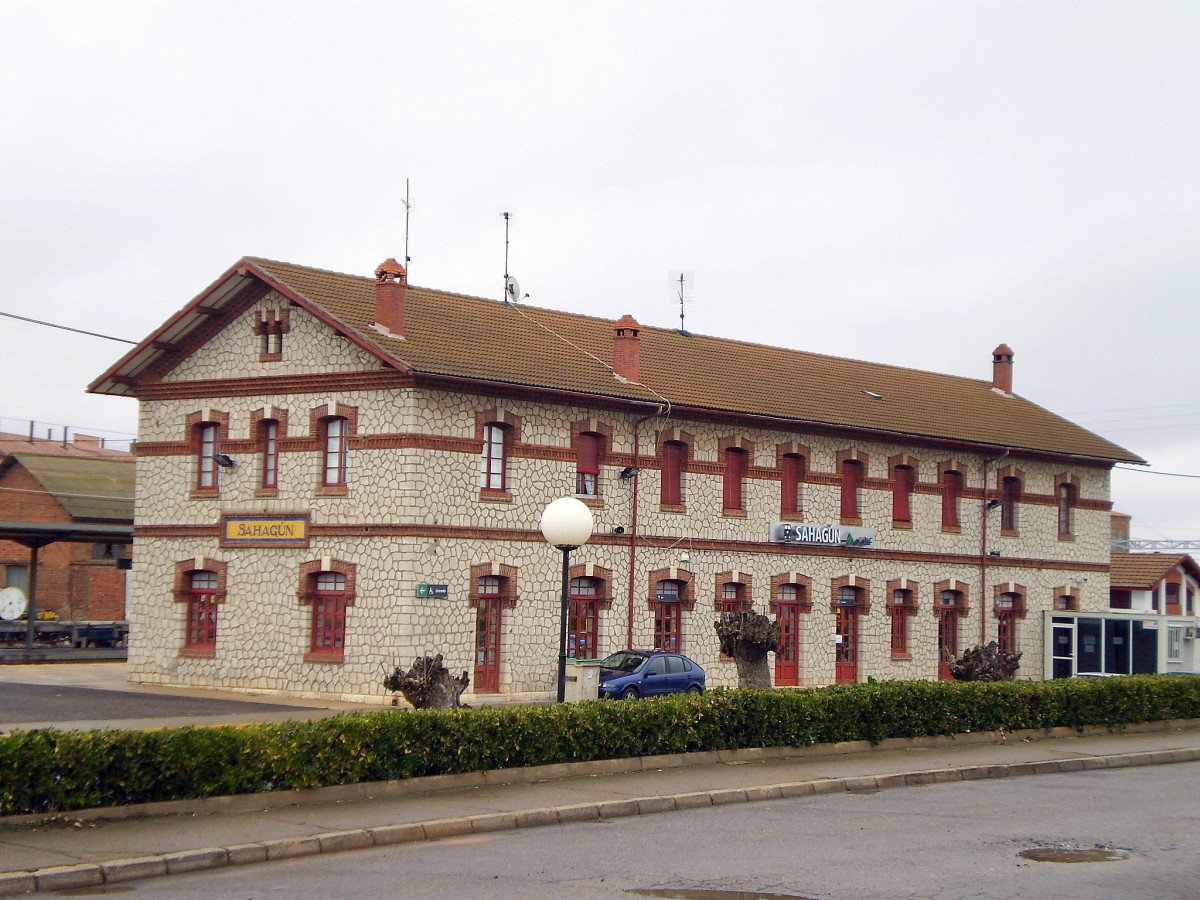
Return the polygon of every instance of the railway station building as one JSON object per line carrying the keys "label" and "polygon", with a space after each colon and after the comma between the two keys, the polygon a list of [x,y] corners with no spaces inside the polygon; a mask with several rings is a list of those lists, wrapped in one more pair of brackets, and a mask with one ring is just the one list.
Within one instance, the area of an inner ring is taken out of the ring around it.
{"label": "railway station building", "polygon": [[538,531],[541,512],[555,498],[574,495],[590,507],[596,524],[591,540],[571,554],[569,636],[572,655],[592,659],[629,646],[678,649],[707,669],[709,686],[736,684],[735,665],[720,654],[713,623],[723,611],[752,609],[779,619],[783,641],[773,666],[777,686],[947,676],[946,662],[971,645],[993,641],[1024,654],[1019,677],[1047,678],[1048,618],[1056,611],[1107,611],[1110,597],[1110,470],[1141,458],[1015,394],[1013,350],[1002,343],[980,361],[989,378],[967,378],[643,326],[626,314],[610,320],[411,286],[403,267],[389,259],[370,276],[349,275],[245,257],[179,310],[89,387],[140,401],[134,566],[127,603],[131,681],[383,701],[383,673],[418,656],[442,652],[449,667],[472,676],[468,696],[551,697],[556,684],[561,556]]}

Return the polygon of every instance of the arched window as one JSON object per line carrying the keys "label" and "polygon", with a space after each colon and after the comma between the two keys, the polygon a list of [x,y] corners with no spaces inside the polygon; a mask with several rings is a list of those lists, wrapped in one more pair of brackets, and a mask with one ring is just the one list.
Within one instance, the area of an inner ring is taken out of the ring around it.
{"label": "arched window", "polygon": [[340,656],[344,654],[346,631],[347,587],[346,575],[338,572],[321,572],[316,574],[312,602],[312,612],[310,648],[313,653],[330,656]]}
{"label": "arched window", "polygon": [[656,586],[656,597],[653,604],[654,620],[654,649],[678,652],[682,649],[681,602],[682,584],[676,580],[666,579],[658,582]]}
{"label": "arched window", "polygon": [[598,658],[598,627],[599,595],[597,579],[577,576],[569,581],[568,631],[567,653],[569,657],[580,659]]}
{"label": "arched window", "polygon": [[580,496],[597,497],[599,493],[599,482],[601,442],[601,435],[590,432],[580,433],[577,439],[577,469],[575,493]]}
{"label": "arched window", "polygon": [[1074,484],[1065,481],[1059,483],[1057,491],[1058,517],[1058,530],[1060,539],[1065,539],[1073,536],[1074,532],[1073,510],[1077,502],[1077,489]]}
{"label": "arched window", "polygon": [[218,488],[218,470],[217,457],[220,453],[220,425],[215,422],[202,422],[196,426],[198,445],[198,488],[214,490]]}
{"label": "arched window", "polygon": [[801,455],[793,453],[783,454],[780,460],[781,466],[781,515],[788,517],[797,517],[801,515],[802,507],[800,490],[804,475],[804,459]]}
{"label": "arched window", "polygon": [[723,510],[728,511],[743,510],[743,485],[747,463],[748,454],[744,449],[733,447],[727,447],[724,452],[723,499]]}
{"label": "arched window", "polygon": [[660,502],[663,506],[681,506],[683,502],[683,485],[682,481],[683,467],[686,450],[686,445],[680,441],[665,441],[662,445],[662,460]]}
{"label": "arched window", "polygon": [[963,481],[961,472],[953,470],[947,470],[942,473],[941,495],[942,503],[942,527],[947,529],[960,527],[959,510],[959,499],[962,493]]}
{"label": "arched window", "polygon": [[185,647],[190,650],[208,650],[215,651],[217,635],[219,578],[217,572],[204,570],[191,572],[189,580],[187,602],[187,623],[185,641]]}
{"label": "arched window", "polygon": [[480,485],[484,490],[503,491],[507,489],[506,475],[507,465],[507,429],[502,425],[494,422],[485,424],[483,428],[483,447],[480,462]]}
{"label": "arched window", "polygon": [[270,489],[278,487],[278,422],[273,419],[264,419],[259,422],[259,438],[262,457],[261,479],[260,487]]}
{"label": "arched window", "polygon": [[746,587],[745,583],[729,581],[722,584],[720,598],[718,602],[718,613],[729,613],[735,614],[749,609]]}
{"label": "arched window", "polygon": [[328,486],[335,485],[343,485],[347,484],[348,460],[348,437],[347,418],[339,416],[323,419],[324,438],[323,443],[323,484]]}
{"label": "arched window", "polygon": [[893,656],[906,656],[909,652],[909,619],[913,602],[913,591],[906,589],[896,589],[892,591],[889,606],[891,633],[891,652]]}
{"label": "arched window", "polygon": [[1001,526],[1002,532],[1016,532],[1018,528],[1018,504],[1020,499],[1022,488],[1020,479],[1013,476],[1007,476],[1002,479],[1001,490]]}
{"label": "arched window", "polygon": [[914,469],[907,465],[898,465],[893,468],[892,515],[893,522],[911,524],[912,519],[911,510],[911,495],[914,487],[915,477]]}
{"label": "arched window", "polygon": [[962,593],[956,590],[944,590],[939,592],[936,611],[938,627],[938,653],[939,679],[946,680],[951,678],[949,664],[957,659],[959,654],[959,629],[960,607],[963,602]]}
{"label": "arched window", "polygon": [[841,469],[840,504],[840,515],[843,522],[860,520],[859,489],[862,478],[862,463],[858,460],[848,459],[843,461]]}
{"label": "arched window", "polygon": [[836,592],[835,655],[835,682],[840,683],[855,683],[858,679],[859,607],[859,588],[851,586],[838,587]]}
{"label": "arched window", "polygon": [[999,595],[996,601],[995,613],[997,620],[997,639],[998,649],[1002,651],[1017,652],[1017,619],[1022,610],[1024,603],[1023,598],[1017,593],[1007,592]]}

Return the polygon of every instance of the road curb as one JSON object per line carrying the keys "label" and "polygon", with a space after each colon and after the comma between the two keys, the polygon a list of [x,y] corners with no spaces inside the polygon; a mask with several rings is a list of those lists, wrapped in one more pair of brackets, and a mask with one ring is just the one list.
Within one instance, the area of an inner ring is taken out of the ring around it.
{"label": "road curb", "polygon": [[0,873],[0,896],[94,887],[145,878],[406,843],[432,841],[457,836],[685,810],[712,806],[837,793],[861,793],[884,789],[932,785],[962,781],[1170,764],[1200,760],[1200,747],[1164,751],[1159,750],[1033,762],[928,769],[871,776],[821,778],[752,787],[692,792],[430,820],[426,822],[365,828],[133,858],[47,868],[32,871]]}

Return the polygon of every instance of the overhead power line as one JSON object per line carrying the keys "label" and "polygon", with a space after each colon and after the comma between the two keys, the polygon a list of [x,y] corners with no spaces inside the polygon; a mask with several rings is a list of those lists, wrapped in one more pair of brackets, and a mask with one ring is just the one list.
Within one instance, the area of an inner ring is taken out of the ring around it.
{"label": "overhead power line", "polygon": [[1171,473],[1145,469],[1128,467],[1118,465],[1113,468],[1123,471],[1134,472],[1142,474],[1152,474],[1172,477],[1195,478],[1200,479],[1200,474]]}
{"label": "overhead power line", "polygon": [[130,340],[97,333],[62,325],[42,321],[17,315],[11,313],[0,311],[0,316],[4,316],[10,318],[30,323],[100,338],[112,341],[136,345],[138,341]]}

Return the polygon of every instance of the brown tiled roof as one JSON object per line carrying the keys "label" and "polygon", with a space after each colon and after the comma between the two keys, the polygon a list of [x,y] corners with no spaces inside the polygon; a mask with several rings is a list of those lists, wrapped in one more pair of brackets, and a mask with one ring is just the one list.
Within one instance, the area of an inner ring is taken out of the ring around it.
{"label": "brown tiled roof", "polygon": [[124,459],[85,458],[27,453],[15,453],[6,458],[0,466],[0,472],[19,463],[33,478],[65,508],[73,520],[132,523],[134,516],[134,457],[128,453]]}
{"label": "brown tiled roof", "polygon": [[[676,407],[780,420],[791,426],[826,425],[910,437],[1119,462],[1145,462],[1136,455],[1024,399],[994,392],[990,382],[724,339],[649,327],[640,329],[640,385],[622,381],[612,373],[613,321],[408,286],[404,341],[375,331],[375,280],[256,258],[245,258],[191,305],[226,303],[236,290],[234,273],[253,270],[325,316],[391,364],[414,373],[657,403],[665,399]],[[182,310],[90,387],[91,391],[129,393],[126,383],[153,360],[155,338],[178,340],[203,317]]]}
{"label": "brown tiled roof", "polygon": [[1110,586],[1114,589],[1139,590],[1150,590],[1157,586],[1174,568],[1181,566],[1191,569],[1194,576],[1200,577],[1200,568],[1188,554],[1133,553],[1114,551],[1111,555]]}
{"label": "brown tiled roof", "polygon": [[12,453],[30,452],[42,455],[57,455],[83,458],[132,459],[132,454],[123,450],[99,447],[97,441],[76,435],[74,440],[64,444],[61,439],[56,440],[25,435],[0,432],[0,459]]}

